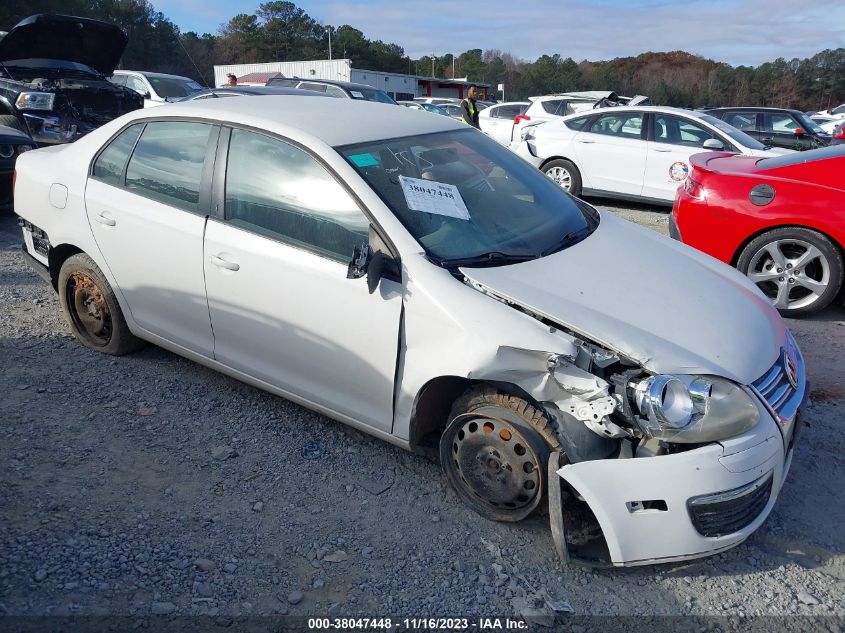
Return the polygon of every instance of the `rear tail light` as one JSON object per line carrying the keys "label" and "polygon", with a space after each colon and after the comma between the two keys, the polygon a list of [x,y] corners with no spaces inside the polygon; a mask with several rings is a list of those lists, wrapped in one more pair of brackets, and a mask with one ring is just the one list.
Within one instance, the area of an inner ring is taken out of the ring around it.
{"label": "rear tail light", "polygon": [[531,117],[527,115],[523,114],[518,114],[514,119],[514,124],[517,125],[522,122],[525,121],[530,121]]}
{"label": "rear tail light", "polygon": [[701,184],[693,179],[691,173],[684,182],[683,186],[686,193],[691,197],[698,200],[705,200],[705,191]]}

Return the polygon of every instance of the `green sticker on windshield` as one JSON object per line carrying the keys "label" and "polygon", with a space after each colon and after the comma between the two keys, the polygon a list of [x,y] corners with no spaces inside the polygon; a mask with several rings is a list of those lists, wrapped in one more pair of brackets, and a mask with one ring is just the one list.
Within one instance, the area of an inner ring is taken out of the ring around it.
{"label": "green sticker on windshield", "polygon": [[362,154],[358,154],[350,155],[349,158],[355,166],[359,167],[363,167],[378,166],[379,162],[372,154],[368,153],[364,153]]}

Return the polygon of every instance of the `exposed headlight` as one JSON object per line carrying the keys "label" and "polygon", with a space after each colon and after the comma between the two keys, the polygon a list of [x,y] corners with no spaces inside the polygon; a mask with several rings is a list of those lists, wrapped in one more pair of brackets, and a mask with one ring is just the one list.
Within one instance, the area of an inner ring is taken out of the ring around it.
{"label": "exposed headlight", "polygon": [[636,421],[643,432],[649,437],[681,443],[693,443],[713,441],[735,436],[752,428],[759,420],[758,408],[751,397],[739,386],[728,380],[711,376],[683,376],[657,375],[632,384],[635,403],[641,417]]}
{"label": "exposed headlight", "polygon": [[17,108],[23,110],[37,110],[48,111],[53,109],[55,97],[55,93],[33,92],[21,92],[15,102]]}
{"label": "exposed headlight", "polygon": [[14,146],[9,144],[0,144],[0,159],[8,159],[13,157],[15,152],[14,150]]}

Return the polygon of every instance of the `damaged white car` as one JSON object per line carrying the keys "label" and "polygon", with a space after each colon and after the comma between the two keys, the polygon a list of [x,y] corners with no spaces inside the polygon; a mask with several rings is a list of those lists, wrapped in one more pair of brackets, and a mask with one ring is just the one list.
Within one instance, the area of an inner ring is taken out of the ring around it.
{"label": "damaged white car", "polygon": [[18,159],[15,198],[28,260],[55,286],[74,334],[84,346],[112,354],[127,353],[148,341],[409,449],[439,457],[446,477],[465,505],[491,520],[517,521],[546,505],[561,558],[619,566],[687,559],[721,551],[745,540],[769,515],[788,471],[805,387],[804,360],[771,302],[743,275],[700,252],[596,210],[569,195],[533,167],[486,136],[443,117],[421,117],[403,108],[345,100],[271,96],[261,99],[223,99],[164,106],[126,115],[70,145],[27,152]]}

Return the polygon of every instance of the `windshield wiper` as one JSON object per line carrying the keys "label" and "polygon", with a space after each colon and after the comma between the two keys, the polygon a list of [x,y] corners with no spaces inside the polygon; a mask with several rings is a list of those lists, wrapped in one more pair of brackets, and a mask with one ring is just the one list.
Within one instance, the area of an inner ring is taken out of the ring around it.
{"label": "windshield wiper", "polygon": [[566,234],[557,243],[541,252],[541,258],[546,256],[564,249],[580,241],[589,235],[592,231],[591,227],[586,227]]}
{"label": "windshield wiper", "polygon": [[484,265],[491,266],[502,264],[506,264],[517,263],[535,259],[536,255],[520,255],[508,254],[496,251],[492,251],[470,257],[462,258],[443,259],[439,261],[439,265],[445,268],[454,268],[462,266]]}

